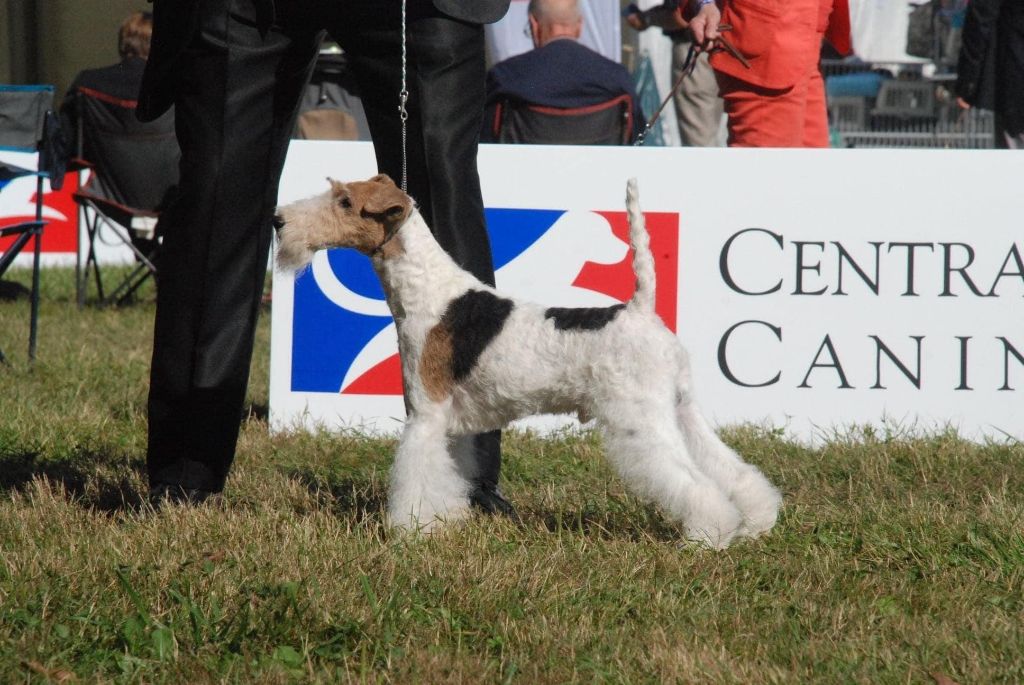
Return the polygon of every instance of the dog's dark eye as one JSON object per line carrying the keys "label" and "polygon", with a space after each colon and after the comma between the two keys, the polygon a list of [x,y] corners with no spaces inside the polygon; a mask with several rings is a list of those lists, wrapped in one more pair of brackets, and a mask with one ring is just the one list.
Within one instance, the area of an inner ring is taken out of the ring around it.
{"label": "dog's dark eye", "polygon": [[342,208],[346,208],[347,209],[352,207],[350,199],[346,196],[341,199],[339,203]]}

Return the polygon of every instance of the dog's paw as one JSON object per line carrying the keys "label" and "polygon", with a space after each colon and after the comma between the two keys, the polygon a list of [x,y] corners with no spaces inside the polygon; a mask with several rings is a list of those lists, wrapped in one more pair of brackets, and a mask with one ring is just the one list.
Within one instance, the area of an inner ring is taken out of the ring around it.
{"label": "dog's paw", "polygon": [[687,539],[705,545],[714,549],[725,549],[733,540],[741,529],[743,524],[743,515],[733,504],[723,497],[720,501],[716,502],[711,506],[704,507],[688,516],[685,525],[685,531]]}
{"label": "dog's paw", "polygon": [[686,538],[690,541],[710,548],[716,550],[725,550],[737,536],[737,529],[728,530],[724,530],[713,527],[700,527],[686,526]]}
{"label": "dog's paw", "polygon": [[395,504],[389,507],[388,522],[389,527],[394,530],[430,534],[438,532],[447,525],[466,518],[470,515],[471,511],[468,498],[461,498],[457,500],[447,500],[439,502],[432,502],[428,500],[422,500],[400,504]]}
{"label": "dog's paw", "polygon": [[439,518],[425,519],[421,519],[416,516],[409,514],[397,514],[392,512],[388,514],[387,521],[388,528],[393,532],[412,535],[419,534],[424,534],[428,535],[438,532],[444,527],[445,521]]}
{"label": "dog's paw", "polygon": [[767,532],[773,528],[777,521],[782,502],[781,496],[778,491],[774,491],[774,497],[765,501],[761,506],[744,511],[744,520],[737,534],[743,537],[755,538]]}
{"label": "dog's paw", "polygon": [[741,474],[729,495],[743,515],[743,521],[737,534],[743,537],[754,538],[770,530],[775,525],[782,502],[782,496],[778,489],[773,486],[756,467],[751,466]]}

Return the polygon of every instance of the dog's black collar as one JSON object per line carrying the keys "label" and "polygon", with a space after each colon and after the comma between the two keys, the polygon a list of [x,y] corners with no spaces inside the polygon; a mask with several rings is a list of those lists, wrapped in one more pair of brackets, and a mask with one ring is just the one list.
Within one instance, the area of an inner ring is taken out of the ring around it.
{"label": "dog's black collar", "polygon": [[385,246],[389,242],[395,237],[406,221],[411,217],[411,213],[401,222],[396,223],[392,230],[386,233],[384,238],[380,244],[372,250],[369,254],[371,258],[376,256]]}

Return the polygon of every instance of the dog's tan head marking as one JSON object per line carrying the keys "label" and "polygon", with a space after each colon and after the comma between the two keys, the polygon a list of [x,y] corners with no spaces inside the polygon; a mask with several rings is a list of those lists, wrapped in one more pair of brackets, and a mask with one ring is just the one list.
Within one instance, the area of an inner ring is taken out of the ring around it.
{"label": "dog's tan head marking", "polygon": [[412,212],[413,202],[387,175],[380,174],[366,181],[344,183],[328,178],[330,189],[327,193],[280,208],[274,222],[279,228],[278,262],[285,268],[299,268],[309,263],[315,250],[336,247],[348,247],[356,249],[365,254],[386,259],[401,253],[400,243],[391,239]]}
{"label": "dog's tan head marking", "polygon": [[412,209],[412,201],[387,175],[379,174],[370,179],[346,184],[332,181],[332,192],[335,207],[334,212],[339,215],[339,222],[345,226],[347,235],[344,244],[368,255],[378,253],[386,259],[400,250],[398,243],[392,244],[391,238],[400,225],[405,221]]}

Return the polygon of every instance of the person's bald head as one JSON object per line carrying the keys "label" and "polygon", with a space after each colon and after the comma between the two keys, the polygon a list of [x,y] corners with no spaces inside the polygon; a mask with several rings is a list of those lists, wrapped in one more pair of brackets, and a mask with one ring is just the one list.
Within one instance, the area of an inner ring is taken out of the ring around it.
{"label": "person's bald head", "polygon": [[530,0],[528,9],[531,32],[535,47],[540,47],[555,39],[566,38],[575,40],[579,39],[582,29],[582,16],[579,9],[577,0]]}

